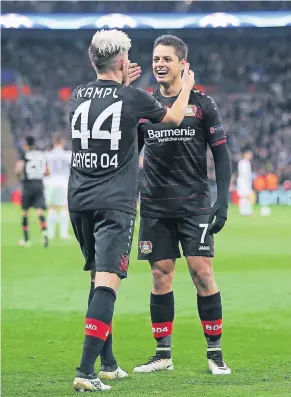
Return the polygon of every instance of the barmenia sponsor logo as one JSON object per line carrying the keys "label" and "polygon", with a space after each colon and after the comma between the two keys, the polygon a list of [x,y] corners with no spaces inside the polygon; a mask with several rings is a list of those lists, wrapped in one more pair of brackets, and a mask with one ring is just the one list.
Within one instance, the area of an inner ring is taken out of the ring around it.
{"label": "barmenia sponsor logo", "polygon": [[[195,136],[195,129],[191,129],[189,126],[187,129],[174,129],[154,130],[148,130],[148,135],[149,139],[156,139],[175,138],[190,138],[194,136]],[[166,139],[169,140],[173,140],[171,139]]]}

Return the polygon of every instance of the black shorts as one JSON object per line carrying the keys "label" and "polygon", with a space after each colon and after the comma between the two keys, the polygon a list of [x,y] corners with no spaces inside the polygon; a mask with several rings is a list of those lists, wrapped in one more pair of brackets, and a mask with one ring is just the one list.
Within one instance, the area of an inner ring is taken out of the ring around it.
{"label": "black shorts", "polygon": [[214,257],[214,243],[213,236],[208,233],[209,224],[208,223],[209,215],[200,215],[196,216],[192,216],[177,218],[141,218],[139,237],[139,252],[138,259],[143,260],[147,260],[155,262],[159,260],[181,258],[179,243],[181,243],[184,256],[193,256]]}
{"label": "black shorts", "polygon": [[35,188],[31,187],[28,189],[23,189],[22,194],[22,208],[23,210],[27,210],[30,208],[37,208],[46,209],[46,205],[43,187],[39,187]]}
{"label": "black shorts", "polygon": [[70,211],[70,216],[73,229],[85,259],[84,271],[88,271],[95,269],[99,272],[108,272],[116,274],[121,278],[126,278],[129,263],[129,259],[132,243],[132,238],[134,230],[135,215],[115,210],[89,210],[87,211]]}

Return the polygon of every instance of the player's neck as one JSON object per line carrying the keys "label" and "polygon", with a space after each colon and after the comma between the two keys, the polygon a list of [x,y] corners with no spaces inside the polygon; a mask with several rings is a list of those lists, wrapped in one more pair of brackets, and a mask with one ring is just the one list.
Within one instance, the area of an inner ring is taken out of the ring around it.
{"label": "player's neck", "polygon": [[182,80],[178,80],[171,85],[160,85],[160,90],[161,94],[165,97],[171,97],[178,96],[182,88]]}
{"label": "player's neck", "polygon": [[109,80],[114,81],[120,84],[122,83],[122,76],[119,75],[119,72],[118,74],[114,72],[108,71],[110,72],[104,73],[98,73],[97,78],[97,79],[104,80]]}

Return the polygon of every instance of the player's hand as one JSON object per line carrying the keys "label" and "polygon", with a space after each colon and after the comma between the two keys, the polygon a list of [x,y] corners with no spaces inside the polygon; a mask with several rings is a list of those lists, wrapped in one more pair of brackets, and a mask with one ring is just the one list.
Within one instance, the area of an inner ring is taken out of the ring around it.
{"label": "player's hand", "polygon": [[[226,222],[227,218],[227,206],[223,205],[218,202],[217,202],[212,206],[211,211],[209,217],[209,224],[211,224],[209,231],[210,234],[214,234],[220,232],[221,230],[224,226]],[[215,221],[214,220],[215,217]]]}
{"label": "player's hand", "polygon": [[182,82],[183,86],[191,91],[195,83],[195,76],[193,71],[191,70],[190,69],[190,64],[186,62],[182,78]]}
{"label": "player's hand", "polygon": [[129,63],[128,70],[128,78],[125,84],[123,85],[128,86],[135,81],[140,77],[141,73],[141,67],[136,63]]}

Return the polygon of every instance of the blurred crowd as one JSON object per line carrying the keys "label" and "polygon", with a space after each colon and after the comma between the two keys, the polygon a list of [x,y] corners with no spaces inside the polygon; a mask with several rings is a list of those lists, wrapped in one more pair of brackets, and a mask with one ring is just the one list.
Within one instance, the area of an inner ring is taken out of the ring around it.
{"label": "blurred crowd", "polygon": [[[220,84],[224,86],[233,84],[238,85],[242,88],[251,84],[264,85],[277,82],[282,84],[287,88],[291,89],[291,28],[289,33],[278,38],[254,36],[250,42],[250,37],[243,34],[239,31],[232,31],[232,35],[226,40],[226,36],[209,37],[205,32],[205,36],[193,35],[192,39],[184,38],[189,47],[188,59],[195,72],[196,80],[199,84],[212,85]],[[75,33],[75,40],[60,38],[56,40],[40,40],[36,38],[2,38],[2,69],[16,69],[27,81],[33,88],[48,89],[61,86],[74,87],[87,80],[94,79],[94,74],[89,61],[87,51],[91,38],[81,38]],[[134,33],[129,32],[132,39],[132,49],[130,55],[131,60],[140,64],[148,78],[143,84],[151,85],[153,83],[151,69],[151,56],[153,40],[147,39],[147,34],[136,41]],[[183,38],[183,32],[179,31],[179,37]]]}
{"label": "blurred crowd", "polygon": [[38,12],[47,13],[53,12],[60,13],[103,13],[152,12],[227,12],[250,11],[255,11],[259,10],[270,11],[291,9],[291,4],[287,1],[200,1],[195,0],[175,1],[119,1],[78,1],[73,0],[69,1],[1,1],[2,12],[17,13],[34,13]]}
{"label": "blurred crowd", "polygon": [[[291,177],[291,38],[288,28],[281,37],[253,35],[251,39],[242,32],[246,30],[232,30],[232,34],[226,37],[218,34],[210,40],[207,32],[201,33],[192,41],[183,36],[183,31],[179,31],[179,36],[189,44],[189,60],[195,73],[197,83],[206,86],[217,101],[228,134],[233,155],[235,172],[240,150],[246,145],[252,145],[255,154],[253,167],[255,172],[263,173],[269,171],[277,172],[281,182]],[[70,139],[70,132],[68,126],[68,102],[61,100],[57,94],[57,88],[62,87],[74,88],[80,84],[94,79],[95,75],[90,65],[87,53],[90,36],[84,38],[79,36],[68,38],[38,40],[26,37],[2,38],[2,69],[18,70],[19,80],[26,83],[33,89],[34,94],[30,96],[20,96],[17,102],[2,101],[2,108],[9,118],[18,146],[26,134],[31,134],[38,138],[40,148],[47,149],[51,143],[52,134],[62,131]],[[134,37],[131,60],[139,62],[143,69],[140,85],[144,88],[155,85],[151,70],[151,56],[153,39],[148,37],[140,37],[138,42]],[[214,180],[214,168],[210,160],[209,177]]]}

